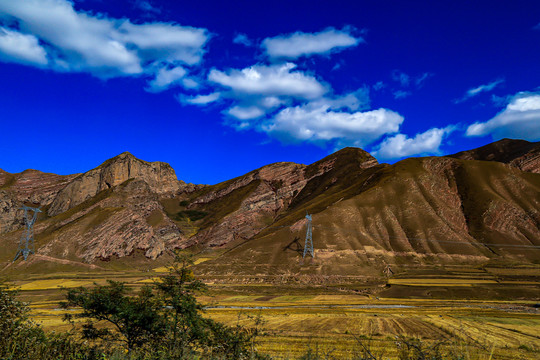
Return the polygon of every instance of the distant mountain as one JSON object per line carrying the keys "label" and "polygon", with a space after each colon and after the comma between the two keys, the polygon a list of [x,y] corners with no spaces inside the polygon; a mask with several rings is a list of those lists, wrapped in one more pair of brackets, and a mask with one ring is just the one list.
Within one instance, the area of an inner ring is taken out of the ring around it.
{"label": "distant mountain", "polygon": [[523,171],[527,171],[536,173],[540,173],[540,142],[536,142],[532,143],[524,140],[502,139],[502,140],[471,150],[461,152],[448,156],[450,157],[468,160],[472,160],[495,161],[505,163],[515,167]]}
{"label": "distant mountain", "polygon": [[17,263],[16,267],[47,268],[40,263],[55,263],[64,266],[129,266],[139,259],[159,259],[173,248],[191,248],[221,254],[197,266],[206,274],[219,276],[298,273],[307,213],[313,214],[314,238],[316,260],[310,272],[326,276],[351,276],[380,274],[383,266],[403,267],[415,264],[480,264],[491,261],[536,263],[540,261],[540,251],[531,250],[540,245],[540,175],[538,171],[538,144],[504,140],[481,148],[445,157],[410,158],[392,165],[380,164],[369,153],[357,148],[345,148],[311,165],[282,162],[266,166],[234,179],[212,186],[187,184],[177,179],[174,170],[167,164],[146,162],[124,153],[83,174],[62,176],[29,170],[19,174],[0,173],[0,243],[4,251],[0,253],[0,261],[7,265],[15,253],[23,229],[21,203],[39,204],[44,211],[35,226],[37,255]]}

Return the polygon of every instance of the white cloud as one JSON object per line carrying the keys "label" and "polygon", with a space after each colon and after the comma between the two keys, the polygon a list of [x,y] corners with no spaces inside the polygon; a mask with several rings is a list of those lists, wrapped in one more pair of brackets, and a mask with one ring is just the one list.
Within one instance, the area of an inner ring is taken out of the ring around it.
{"label": "white cloud", "polygon": [[296,59],[303,56],[307,56],[317,54],[325,54],[340,51],[348,47],[355,46],[364,41],[361,37],[355,37],[351,34],[352,28],[346,27],[340,31],[333,28],[329,28],[323,31],[316,33],[308,33],[298,32],[291,34],[279,36],[271,38],[267,38],[263,41],[262,45],[267,55],[271,58],[275,58]]}
{"label": "white cloud", "polygon": [[181,102],[186,103],[197,105],[204,105],[215,102],[220,99],[221,93],[217,92],[215,92],[210,94],[204,95],[199,95],[192,97],[184,97],[180,96],[179,99]]}
{"label": "white cloud", "polygon": [[473,97],[478,95],[483,92],[489,92],[491,91],[500,84],[504,82],[504,79],[498,79],[486,84],[480,85],[474,88],[469,89],[462,98],[458,99],[453,102],[458,103],[460,103],[465,101]]}
{"label": "white cloud", "polygon": [[186,75],[187,71],[183,67],[179,66],[171,69],[163,68],[159,69],[155,78],[155,79],[149,82],[149,88],[146,90],[153,92],[157,92],[165,90],[175,83],[176,83]]}
{"label": "white cloud", "polygon": [[185,77],[182,79],[182,83],[185,88],[190,89],[195,89],[199,88],[200,85],[199,82],[192,78],[189,78]]}
{"label": "white cloud", "polygon": [[305,74],[299,71],[292,71],[297,65],[290,63],[278,65],[257,65],[241,70],[231,70],[227,73],[213,69],[208,76],[209,80],[222,86],[231,89],[234,93],[242,95],[273,96],[288,96],[306,99],[311,99],[320,97],[327,91],[326,87],[313,77]]}
{"label": "white cloud", "polygon": [[240,44],[248,47],[252,45],[252,42],[251,41],[246,34],[240,33],[236,35],[233,40],[233,43],[238,44]]}
{"label": "white cloud", "polygon": [[45,49],[39,44],[38,40],[35,36],[23,34],[0,27],[0,60],[8,62],[13,62],[41,66],[46,65],[48,62]]}
{"label": "white cloud", "polygon": [[522,92],[514,96],[504,110],[499,113],[487,122],[477,122],[467,127],[466,136],[481,136],[490,135],[495,139],[501,139],[506,137],[513,138],[518,138],[535,141],[540,139],[540,93]]}
{"label": "white cloud", "polygon": [[[253,106],[234,106],[226,111],[226,113],[232,116],[237,119],[242,120],[249,120],[261,117],[265,115],[265,111],[261,107]],[[246,126],[241,126],[244,127]]]}
{"label": "white cloud", "polygon": [[280,111],[276,116],[263,126],[262,130],[284,142],[296,142],[300,141],[319,142],[334,141],[341,145],[365,146],[386,134],[397,132],[404,119],[398,113],[383,108],[364,112],[360,111],[349,112],[332,110],[332,102],[320,101],[300,106],[286,108]]}
{"label": "white cloud", "polygon": [[373,152],[373,155],[382,159],[394,159],[423,154],[435,154],[439,153],[439,148],[443,139],[443,137],[451,133],[455,128],[451,126],[446,128],[434,128],[420,134],[417,134],[413,139],[404,134],[398,134],[392,137],[386,139],[378,146],[376,151]]}
{"label": "white cloud", "polygon": [[313,100],[320,98],[328,91],[328,87],[320,82],[314,77],[299,71],[293,71],[297,65],[290,63],[275,65],[256,65],[240,70],[234,69],[224,72],[214,69],[208,74],[208,80],[227,90],[222,92],[222,96],[233,101],[235,105],[224,113],[242,120],[260,117],[286,103],[295,99],[300,101]]}
{"label": "white cloud", "polygon": [[50,67],[59,71],[70,71],[87,72],[100,77],[130,76],[143,74],[155,70],[155,63],[164,63],[175,66],[179,64],[194,65],[201,61],[205,44],[209,37],[207,30],[164,23],[133,24],[128,19],[112,19],[102,15],[94,15],[74,10],[73,3],[66,0],[28,0],[22,1],[0,0],[0,13],[3,19],[10,23],[17,23],[20,32],[33,37],[47,44],[48,55],[52,59]]}
{"label": "white cloud", "polygon": [[204,45],[209,37],[206,30],[191,27],[181,26],[165,23],[132,24],[131,22],[125,20],[118,28],[118,35],[115,31],[111,34],[128,46],[135,46],[138,54],[143,61],[150,62],[157,61],[180,62],[189,65],[193,65],[200,62],[204,53]]}

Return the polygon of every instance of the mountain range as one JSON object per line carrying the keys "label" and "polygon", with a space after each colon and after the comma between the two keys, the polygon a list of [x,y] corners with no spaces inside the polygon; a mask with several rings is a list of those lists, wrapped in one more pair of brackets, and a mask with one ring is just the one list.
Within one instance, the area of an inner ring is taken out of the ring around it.
{"label": "mountain range", "polygon": [[[504,139],[480,148],[448,156],[409,158],[391,165],[378,163],[373,156],[359,148],[345,148],[309,165],[284,162],[268,165],[236,178],[214,185],[194,185],[178,180],[172,166],[162,162],[145,162],[125,152],[84,173],[64,176],[29,170],[16,174],[0,171],[0,271],[33,271],[118,268],[140,264],[157,264],[170,258],[172,250],[188,248],[206,257],[197,267],[208,276],[261,275],[287,276],[307,272],[324,276],[363,276],[380,273],[383,267],[401,268],[413,265],[438,266],[442,264],[540,263],[540,143]],[[12,261],[24,229],[22,204],[42,208],[34,227],[36,253],[25,260]],[[302,260],[307,213],[313,216],[314,259]]]}

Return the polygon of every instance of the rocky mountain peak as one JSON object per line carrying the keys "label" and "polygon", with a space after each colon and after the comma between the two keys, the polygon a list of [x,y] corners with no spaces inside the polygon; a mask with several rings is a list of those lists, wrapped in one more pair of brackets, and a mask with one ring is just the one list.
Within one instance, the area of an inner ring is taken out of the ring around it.
{"label": "rocky mountain peak", "polygon": [[129,152],[125,152],[106,161],[97,167],[77,177],[61,191],[60,191],[49,209],[48,214],[54,216],[71,208],[94,196],[99,192],[116,186],[130,179],[136,179],[145,181],[153,192],[160,194],[171,193],[175,192],[185,183],[178,181],[174,170],[169,164],[162,162],[148,162],[138,159]]}
{"label": "rocky mountain peak", "polygon": [[306,169],[306,177],[309,178],[315,174],[320,174],[325,173],[333,169],[343,169],[347,168],[362,169],[366,169],[375,166],[379,164],[377,160],[372,155],[360,148],[352,147],[346,147],[329,155],[326,157],[310,165]]}

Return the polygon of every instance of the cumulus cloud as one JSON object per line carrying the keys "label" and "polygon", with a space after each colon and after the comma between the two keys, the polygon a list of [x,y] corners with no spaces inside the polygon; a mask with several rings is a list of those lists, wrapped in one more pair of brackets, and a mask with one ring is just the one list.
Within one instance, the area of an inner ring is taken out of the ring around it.
{"label": "cumulus cloud", "polygon": [[337,30],[334,28],[329,28],[320,32],[312,33],[296,32],[292,34],[284,35],[271,38],[266,38],[262,43],[262,47],[267,55],[272,58],[296,59],[303,56],[308,56],[318,54],[326,54],[343,50],[348,47],[357,46],[359,43],[365,41],[360,37],[355,37],[350,33],[354,30],[350,27],[346,27],[341,30]]}
{"label": "cumulus cloud", "polygon": [[233,100],[236,104],[225,113],[242,120],[261,117],[285,103],[294,99],[301,100],[313,100],[321,97],[328,91],[328,87],[320,82],[314,77],[299,71],[294,71],[296,65],[291,63],[276,65],[256,65],[240,70],[234,69],[224,72],[214,69],[208,75],[209,81],[227,90],[223,92],[223,97]]}
{"label": "cumulus cloud", "polygon": [[483,92],[489,92],[491,91],[500,84],[504,82],[504,79],[498,79],[486,84],[480,85],[476,87],[470,89],[466,91],[465,95],[461,98],[454,101],[456,103],[460,103],[478,95]]}
{"label": "cumulus cloud", "polygon": [[[28,0],[22,1],[0,0],[0,14],[4,23],[16,24],[19,32],[47,44],[47,53],[50,59],[49,65],[53,70],[66,71],[88,72],[98,77],[137,76],[160,69],[155,64],[160,64],[165,68],[181,64],[194,65],[200,62],[204,52],[204,46],[209,37],[207,30],[166,23],[157,23],[135,24],[126,19],[112,19],[105,16],[74,11],[73,3],[66,0]],[[0,49],[5,57],[7,51]]]}
{"label": "cumulus cloud", "polygon": [[48,62],[45,49],[40,45],[38,40],[35,36],[27,35],[1,27],[0,28],[0,60],[7,62],[12,62],[40,66],[45,66]]}
{"label": "cumulus cloud", "polygon": [[263,126],[262,130],[284,142],[297,142],[301,141],[316,142],[323,142],[334,141],[339,145],[343,146],[347,145],[364,146],[371,143],[386,134],[397,132],[404,119],[400,114],[384,108],[368,111],[334,111],[332,102],[320,101],[299,106],[285,108]]}
{"label": "cumulus cloud", "polygon": [[182,80],[182,84],[184,88],[191,89],[196,89],[200,87],[200,83],[196,80],[192,78],[190,78],[184,77]]}
{"label": "cumulus cloud", "polygon": [[540,139],[540,93],[528,92],[521,92],[514,96],[510,101],[504,110],[499,113],[487,122],[477,122],[467,127],[466,136],[483,136],[490,135],[495,139],[501,139],[506,137],[513,138],[518,138],[535,141]]}
{"label": "cumulus cloud", "polygon": [[238,44],[240,44],[248,47],[252,45],[252,42],[251,41],[246,34],[240,33],[236,35],[233,40],[233,43]]}
{"label": "cumulus cloud", "polygon": [[327,91],[326,87],[313,77],[305,74],[299,71],[291,71],[297,66],[291,63],[276,65],[257,65],[240,70],[232,70],[224,72],[214,69],[209,74],[208,79],[213,82],[230,89],[237,94],[267,96],[289,96],[307,99],[311,99],[319,97]]}
{"label": "cumulus cloud", "polygon": [[[235,118],[241,120],[248,120],[257,118],[261,117],[266,114],[265,110],[261,107],[257,106],[233,106],[225,112]],[[246,127],[246,123],[240,122],[242,128]],[[237,123],[232,123],[235,124]]]}
{"label": "cumulus cloud", "polygon": [[417,134],[413,139],[404,134],[398,134],[392,137],[386,138],[377,148],[373,153],[373,155],[382,159],[396,159],[414,155],[433,154],[440,153],[439,148],[444,137],[451,133],[455,128],[451,126],[444,128],[434,128],[420,134]]}
{"label": "cumulus cloud", "polygon": [[205,95],[199,95],[192,97],[188,97],[180,96],[179,99],[181,102],[196,105],[204,105],[215,102],[220,99],[221,93],[217,92],[216,92]]}
{"label": "cumulus cloud", "polygon": [[160,68],[157,73],[155,79],[149,82],[149,88],[146,90],[153,92],[157,92],[165,90],[173,84],[177,82],[185,76],[187,72],[183,67],[179,66],[171,69],[164,68]]}

